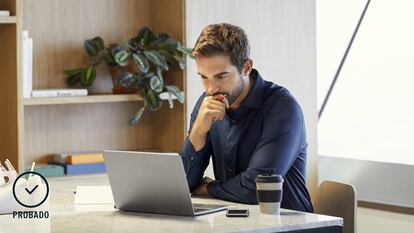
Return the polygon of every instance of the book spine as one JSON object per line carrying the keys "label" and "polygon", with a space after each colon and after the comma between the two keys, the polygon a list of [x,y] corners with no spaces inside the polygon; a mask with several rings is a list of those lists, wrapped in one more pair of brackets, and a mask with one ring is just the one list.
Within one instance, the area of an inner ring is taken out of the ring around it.
{"label": "book spine", "polygon": [[[46,177],[63,176],[64,174],[64,166],[60,165],[41,165],[37,167],[35,167],[34,171]],[[30,171],[30,169],[28,168],[24,170],[26,171]]]}
{"label": "book spine", "polygon": [[85,89],[81,89],[83,90],[61,90],[57,91],[57,96],[87,96],[87,90]]}
{"label": "book spine", "polygon": [[32,87],[33,77],[33,40],[32,38],[28,38],[27,43],[27,57],[26,61],[27,69],[27,78],[26,83],[27,95],[28,97],[26,98],[31,98]]}
{"label": "book spine", "polygon": [[21,34],[22,34],[22,74],[23,94],[23,98],[30,98],[30,94],[28,86],[28,62],[29,50],[28,35],[28,31],[24,30],[23,30]]}
{"label": "book spine", "polygon": [[65,165],[66,169],[66,173],[67,175],[78,174],[85,174],[102,173],[106,172],[106,168],[104,163],[96,163],[92,164],[67,164]]}
{"label": "book spine", "polygon": [[68,156],[67,161],[68,164],[77,164],[96,163],[100,163],[104,162],[103,155],[100,153],[92,153],[88,154],[82,154],[72,155]]}
{"label": "book spine", "polygon": [[80,89],[78,90],[33,90],[32,92],[32,96],[33,98],[52,97],[57,97],[76,96],[87,96],[87,90],[85,89]]}

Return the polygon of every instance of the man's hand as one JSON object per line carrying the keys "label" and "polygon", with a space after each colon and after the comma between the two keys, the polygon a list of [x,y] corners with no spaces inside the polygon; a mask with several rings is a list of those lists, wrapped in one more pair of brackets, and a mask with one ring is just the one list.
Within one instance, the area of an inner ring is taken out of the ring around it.
{"label": "man's hand", "polygon": [[204,177],[203,180],[199,186],[194,190],[192,194],[198,196],[210,196],[207,190],[207,187],[208,183],[212,182],[214,180],[208,177]]}
{"label": "man's hand", "polygon": [[217,120],[223,120],[224,118],[226,109],[229,105],[226,97],[221,94],[217,94],[219,95],[209,96],[205,97],[199,109],[197,117],[192,127],[191,134],[190,132],[189,138],[195,150],[198,151],[204,147],[205,143],[205,138],[207,133],[210,129],[213,122]]}

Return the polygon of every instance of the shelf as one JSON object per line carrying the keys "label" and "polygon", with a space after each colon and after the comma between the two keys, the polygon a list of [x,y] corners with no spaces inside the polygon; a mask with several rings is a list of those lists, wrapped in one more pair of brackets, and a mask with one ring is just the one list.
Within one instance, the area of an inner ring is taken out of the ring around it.
{"label": "shelf", "polygon": [[[25,98],[22,103],[26,106],[41,105],[50,105],[73,104],[96,103],[122,102],[139,101],[143,101],[143,98],[137,94],[102,94],[100,95],[95,95],[83,96],[75,97],[77,96],[69,97],[64,97],[30,98]],[[168,100],[169,96],[170,95],[166,92],[160,94],[160,98],[164,100]],[[172,95],[172,99],[176,99],[176,97]]]}
{"label": "shelf", "polygon": [[15,16],[0,16],[0,24],[15,24],[17,21],[17,17]]}
{"label": "shelf", "polygon": [[49,105],[72,104],[96,103],[122,102],[135,101],[143,101],[142,97],[136,94],[103,94],[101,95],[94,95],[74,97],[64,97],[30,98],[26,98],[23,102],[25,106],[40,105]]}

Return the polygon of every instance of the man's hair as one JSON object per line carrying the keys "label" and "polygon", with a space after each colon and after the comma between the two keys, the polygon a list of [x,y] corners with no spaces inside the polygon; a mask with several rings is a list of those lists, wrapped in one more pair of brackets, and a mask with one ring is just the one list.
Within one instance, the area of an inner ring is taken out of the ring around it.
{"label": "man's hair", "polygon": [[241,73],[243,68],[244,62],[249,58],[250,52],[250,47],[248,39],[246,34],[242,28],[230,24],[224,23],[220,24],[212,24],[205,27],[198,38],[192,52],[195,57],[201,56],[210,57],[216,55],[228,55],[232,64],[237,67],[238,71]]}

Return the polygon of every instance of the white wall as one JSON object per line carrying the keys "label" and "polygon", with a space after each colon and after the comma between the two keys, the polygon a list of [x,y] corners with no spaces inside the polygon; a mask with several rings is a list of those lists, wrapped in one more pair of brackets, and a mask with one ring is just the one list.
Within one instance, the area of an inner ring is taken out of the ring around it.
{"label": "white wall", "polygon": [[[308,185],[312,194],[317,184],[316,151],[316,128],[317,124],[316,91],[316,40],[315,17],[315,0],[261,0],[257,1],[245,0],[186,0],[186,35],[187,46],[193,47],[198,36],[204,27],[208,24],[226,22],[240,26],[247,32],[251,45],[251,57],[254,62],[254,68],[258,69],[264,79],[270,80],[289,89],[299,102],[304,112],[309,146],[308,151]],[[187,97],[187,117],[189,122],[191,112],[197,99],[203,91],[200,80],[197,76],[195,63],[192,59],[188,64],[186,89]],[[211,167],[207,174],[212,174]]]}

